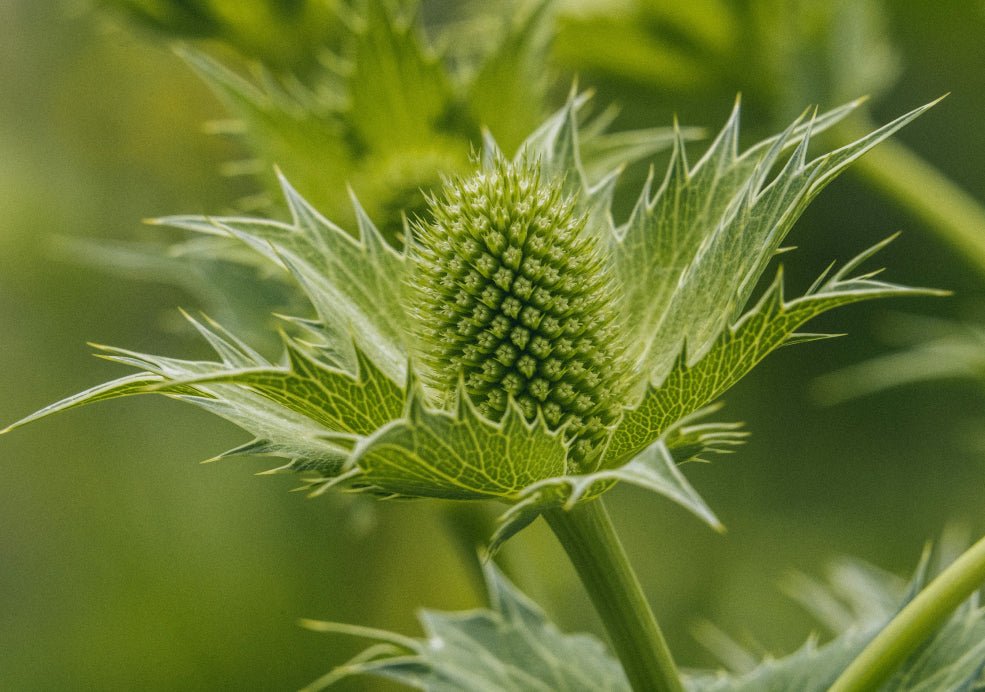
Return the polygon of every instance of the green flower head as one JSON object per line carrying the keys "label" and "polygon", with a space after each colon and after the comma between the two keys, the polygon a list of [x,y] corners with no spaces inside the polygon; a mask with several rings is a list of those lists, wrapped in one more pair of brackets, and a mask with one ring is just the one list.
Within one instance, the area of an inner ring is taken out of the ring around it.
{"label": "green flower head", "polygon": [[616,294],[607,264],[595,237],[585,232],[585,215],[576,210],[574,200],[565,196],[560,180],[545,180],[538,167],[523,160],[513,163],[498,159],[490,168],[447,184],[443,199],[431,201],[431,220],[418,225],[410,255],[413,261],[408,304],[422,376],[439,397],[450,399],[460,379],[479,412],[491,421],[501,420],[511,399],[531,423],[540,414],[552,430],[562,426],[573,441],[571,455],[575,466],[583,468],[599,453],[607,430],[620,416],[627,368],[620,348]]}
{"label": "green flower head", "polygon": [[849,163],[921,112],[919,108],[838,152],[808,161],[808,135],[844,117],[856,104],[792,125],[786,132],[738,154],[738,109],[699,163],[689,166],[679,132],[665,180],[655,192],[650,178],[627,220],[617,225],[609,209],[617,174],[600,175],[604,163],[624,163],[653,153],[655,131],[603,140],[598,127],[579,128],[583,98],[573,94],[567,105],[528,138],[516,160],[507,160],[489,137],[474,173],[448,180],[424,217],[407,230],[407,247],[395,250],[357,203],[352,234],[324,218],[282,179],[291,223],[249,218],[172,217],[162,222],[190,231],[236,238],[294,280],[316,311],[316,319],[291,319],[282,362],[272,363],[214,323],[191,320],[220,356],[216,362],[194,362],[101,347],[112,358],[142,371],[63,400],[21,421],[94,401],[140,393],[159,393],[203,407],[248,430],[255,439],[227,453],[285,456],[284,470],[302,472],[317,492],[334,487],[386,496],[500,500],[510,505],[494,538],[493,548],[548,508],[589,500],[621,481],[645,487],[681,503],[715,527],[718,521],[677,469],[677,463],[737,442],[742,436],[730,424],[690,423],[769,352],[785,344],[819,338],[794,331],[805,321],[834,307],[871,298],[925,292],[878,281],[870,274],[848,277],[870,250],[792,301],[784,298],[780,273],[751,308],[751,293],[792,225],[811,199]]}

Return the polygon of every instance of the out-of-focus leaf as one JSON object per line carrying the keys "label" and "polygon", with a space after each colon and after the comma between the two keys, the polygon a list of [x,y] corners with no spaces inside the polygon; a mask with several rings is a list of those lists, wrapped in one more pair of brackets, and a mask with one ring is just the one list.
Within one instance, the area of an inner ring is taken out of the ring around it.
{"label": "out-of-focus leaf", "polygon": [[[927,553],[905,589],[899,581],[872,567],[856,561],[841,561],[832,570],[827,584],[804,578],[799,578],[793,588],[798,599],[837,632],[835,639],[822,645],[813,637],[795,653],[783,658],[767,660],[752,670],[740,674],[708,673],[692,675],[686,687],[691,692],[824,692],[892,618],[929,583]],[[979,690],[982,672],[985,667],[985,613],[976,595],[961,605],[938,631],[931,635],[877,692],[950,692]]]}
{"label": "out-of-focus leaf", "polygon": [[827,2],[803,2],[799,0],[768,0],[746,4],[712,0],[683,3],[658,3],[647,0],[586,3],[584,11],[562,14],[554,51],[560,63],[603,85],[614,83],[629,84],[673,102],[685,99],[687,104],[712,103],[723,94],[738,93],[772,114],[771,126],[779,125],[799,111],[806,102],[839,103],[860,94],[877,95],[886,91],[899,75],[899,60],[879,0],[835,0]]}
{"label": "out-of-focus leaf", "polygon": [[814,387],[815,394],[823,403],[832,404],[851,398],[864,396],[897,386],[937,380],[974,380],[985,383],[985,328],[971,323],[946,323],[939,320],[909,316],[899,327],[907,332],[904,339],[910,348],[854,365],[819,378]]}
{"label": "out-of-focus leaf", "polygon": [[316,692],[344,678],[360,675],[370,675],[398,681],[428,692],[460,692],[464,691],[513,692],[520,690],[535,692],[629,692],[629,686],[620,667],[597,639],[587,635],[566,635],[560,632],[537,606],[508,582],[495,566],[489,563],[484,568],[492,609],[450,613],[425,610],[419,615],[426,636],[419,640],[386,633],[321,622],[306,621],[306,625],[315,630],[360,635],[375,641],[365,652],[306,688],[304,692]]}
{"label": "out-of-focus leaf", "polygon": [[500,31],[501,38],[476,67],[474,76],[466,89],[465,101],[477,121],[492,132],[500,145],[508,152],[514,151],[524,140],[531,130],[541,122],[545,114],[546,94],[549,83],[547,72],[544,68],[544,59],[549,53],[552,32],[550,24],[552,9],[550,0],[539,0],[521,21],[514,21],[512,17],[504,16],[504,30]]}

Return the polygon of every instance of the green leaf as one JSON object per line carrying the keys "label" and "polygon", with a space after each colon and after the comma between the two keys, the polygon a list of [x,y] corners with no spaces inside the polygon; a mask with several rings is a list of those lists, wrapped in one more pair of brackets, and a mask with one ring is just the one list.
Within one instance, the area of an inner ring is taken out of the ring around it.
{"label": "green leaf", "polygon": [[974,380],[985,383],[985,328],[970,322],[952,322],[934,318],[909,315],[899,317],[893,327],[894,336],[908,347],[903,350],[869,360],[823,376],[815,383],[814,391],[818,399],[827,404],[837,403],[854,397],[861,397],[894,387],[935,380]]}
{"label": "green leaf", "polygon": [[480,415],[460,388],[455,408],[451,411],[430,408],[424,401],[419,389],[414,387],[408,400],[406,413],[364,440],[355,449],[349,463],[362,470],[361,480],[384,492],[454,499],[513,498],[521,491],[541,479],[566,473],[567,448],[561,431],[549,431],[541,417],[529,425],[515,404],[510,404],[502,420],[496,424]]}
{"label": "green leaf", "polygon": [[[807,642],[792,654],[777,658],[768,657],[751,669],[735,673],[713,672],[693,672],[686,689],[690,692],[819,692],[826,690],[878,632],[919,590],[926,581],[927,559],[926,553],[910,583],[906,585],[871,566],[855,560],[842,560],[828,567],[828,582],[820,582],[804,577],[797,579],[795,585],[787,590],[819,619],[836,629],[836,638],[822,645],[816,635],[812,635]],[[745,653],[741,657],[754,661],[751,654]]]}
{"label": "green leaf", "polygon": [[872,273],[846,278],[858,265],[886,244],[887,240],[862,253],[829,278],[822,276],[805,295],[787,302],[783,298],[782,272],[778,272],[776,279],[757,304],[734,325],[728,327],[695,362],[691,360],[687,348],[681,351],[668,374],[657,384],[649,385],[639,404],[626,411],[614,433],[602,462],[605,467],[616,467],[644,449],[675,423],[710,403],[732,386],[770,352],[781,346],[803,340],[795,331],[804,322],[830,309],[865,300],[894,296],[940,294],[932,290],[906,287],[875,280]]}
{"label": "green leaf", "polygon": [[551,0],[540,0],[516,22],[511,13],[504,13],[502,35],[490,52],[482,58],[466,91],[466,103],[476,121],[496,135],[497,142],[509,152],[513,152],[530,132],[542,121],[548,84],[543,66],[549,53],[551,8]]}
{"label": "green leaf", "polygon": [[780,586],[786,595],[797,602],[832,634],[837,636],[863,623],[888,621],[898,612],[902,595],[915,591],[925,580],[924,572],[927,568],[927,555],[925,555],[909,585],[903,579],[861,561],[850,558],[839,558],[829,562],[824,571],[824,578],[820,579],[799,573],[790,574]]}
{"label": "green leaf", "polygon": [[[349,211],[344,187],[356,162],[355,154],[347,144],[345,122],[339,112],[342,96],[323,89],[317,90],[295,83],[289,92],[266,74],[250,82],[203,53],[183,48],[181,55],[226,105],[237,121],[214,126],[219,133],[244,135],[251,150],[251,158],[230,163],[226,172],[259,176],[268,191],[278,188],[273,168],[277,165],[320,208],[333,212],[337,219]],[[251,207],[264,207],[273,202],[272,198],[252,201]]]}
{"label": "green leaf", "polygon": [[[684,90],[706,89],[712,84],[718,86],[720,79],[704,55],[693,55],[693,45],[702,46],[703,40],[695,41],[691,31],[687,33],[688,45],[664,40],[653,31],[657,28],[649,15],[660,7],[672,12],[675,4],[630,3],[628,8],[622,3],[619,11],[613,11],[612,3],[581,4],[579,13],[570,12],[559,21],[559,35],[555,52],[563,64],[578,71],[614,75],[616,79],[639,83],[646,88],[673,87]],[[732,10],[729,2],[686,4],[688,10],[701,16],[702,21],[694,23],[700,32],[725,24],[718,32],[729,38]],[[671,29],[679,39],[678,27],[672,25]]]}
{"label": "green leaf", "polygon": [[554,507],[570,508],[577,503],[597,497],[621,481],[646,489],[673,501],[688,510],[715,530],[722,531],[724,527],[712,511],[680,471],[667,445],[661,440],[640,451],[631,461],[617,468],[605,469],[588,474],[570,475],[545,479],[530,485],[520,495],[519,500],[500,517],[487,550],[487,556],[493,556],[506,541],[538,518],[544,509]]}
{"label": "green leaf", "polygon": [[579,151],[585,178],[590,181],[601,180],[614,171],[622,169],[630,162],[645,159],[657,153],[671,149],[682,139],[686,141],[696,140],[704,137],[704,129],[696,127],[677,128],[663,127],[625,131],[607,132],[603,129],[608,123],[608,115],[604,113],[593,120],[582,125],[579,140]]}
{"label": "green leaf", "polygon": [[785,121],[808,102],[837,103],[859,94],[880,95],[899,77],[899,57],[892,43],[886,19],[887,4],[874,0],[836,0],[822,3],[767,0],[750,4],[713,0],[697,3],[656,3],[637,0],[633,2],[599,2],[578,4],[578,11],[569,11],[560,18],[554,53],[558,62],[569,70],[593,76],[598,83],[627,82],[647,92],[655,100],[674,103],[684,100],[693,111],[718,102],[722,93],[741,91],[745,98],[768,112],[774,124]]}
{"label": "green leaf", "polygon": [[230,237],[196,235],[176,243],[97,240],[92,238],[60,237],[53,238],[59,258],[107,273],[138,281],[175,285],[201,301],[204,312],[235,333],[250,334],[255,345],[276,348],[280,345],[274,313],[293,313],[306,310],[307,302],[287,272],[271,264],[242,242]]}
{"label": "green leaf", "polygon": [[978,598],[964,603],[941,630],[912,655],[898,672],[883,687],[884,692],[950,692],[958,690],[982,690],[982,675],[985,670],[985,610],[978,605]]}
{"label": "green leaf", "polygon": [[[686,341],[693,356],[704,353],[724,329],[740,315],[769,261],[778,251],[789,230],[812,199],[851,162],[930,107],[931,103],[908,113],[853,144],[808,162],[806,158],[809,137],[816,124],[795,122],[785,132],[738,157],[738,109],[704,157],[690,169],[679,143],[664,183],[651,199],[647,185],[630,220],[612,234],[612,256],[618,278],[628,287],[625,308],[632,337],[644,344],[642,368],[656,378],[668,371]],[[769,177],[785,147],[799,142],[796,150],[774,179]],[[849,111],[854,103],[826,116],[821,124],[830,124]]]}
{"label": "green leaf", "polygon": [[[549,52],[549,14],[546,1],[515,22],[510,17],[495,41],[472,60],[455,62],[445,49],[455,41],[429,39],[418,27],[418,3],[368,0],[338,9],[345,29],[339,54],[321,53],[324,65],[301,75],[272,75],[260,68],[249,81],[201,53],[183,50],[186,59],[227,104],[238,120],[215,130],[245,136],[255,157],[227,165],[228,173],[258,175],[268,191],[278,186],[271,172],[277,165],[313,205],[344,224],[354,221],[344,189],[351,184],[389,242],[400,246],[404,212],[410,217],[423,209],[424,194],[441,184],[441,176],[464,172],[468,166],[468,151],[478,142],[482,127],[490,128],[512,149],[539,123],[546,106],[546,79],[542,69]],[[243,201],[256,209],[271,205],[273,200],[261,195]]]}
{"label": "green leaf", "polygon": [[674,501],[697,516],[714,529],[721,531],[723,526],[701,497],[691,486],[680,471],[666,444],[658,442],[651,445],[635,456],[631,461],[616,469],[598,472],[598,475],[610,475],[614,479],[642,487]]}
{"label": "green leaf", "polygon": [[185,382],[225,374],[231,371],[273,369],[273,365],[214,323],[208,325],[189,319],[221,358],[221,362],[189,361],[147,355],[110,347],[100,347],[112,360],[146,370],[161,377],[163,381],[146,392],[165,394],[198,406],[235,424],[253,435],[252,441],[221,454],[217,458],[238,455],[280,456],[290,460],[285,469],[316,472],[332,478],[342,472],[352,441],[341,438],[334,430],[303,414],[285,407],[269,397],[237,384],[220,383],[192,385]]}
{"label": "green leaf", "polygon": [[[612,229],[610,203],[618,175],[625,166],[676,145],[682,139],[695,139],[704,133],[699,128],[652,128],[612,133],[606,132],[615,112],[608,110],[591,119],[586,111],[590,96],[573,88],[565,105],[546,119],[524,142],[517,157],[525,154],[528,159],[539,160],[543,172],[562,179],[565,190],[588,216],[587,227],[601,234],[607,247],[612,239],[603,232]],[[491,135],[484,139],[484,154],[486,161],[494,160],[501,152]]]}
{"label": "green leaf", "polygon": [[[156,391],[165,380],[161,376],[144,372],[130,375],[95,386],[47,406],[19,420],[0,431],[0,435],[6,433],[13,429],[56,413],[73,409],[91,403]],[[191,387],[185,389],[186,394],[192,395],[198,393]]]}
{"label": "green leaf", "polygon": [[302,351],[295,342],[288,340],[286,346],[287,366],[224,370],[191,378],[176,384],[183,385],[234,384],[253,391],[290,410],[321,424],[331,431],[366,436],[402,414],[405,398],[403,390],[383,373],[357,347],[356,354],[358,368],[355,374],[327,367]]}
{"label": "green leaf", "polygon": [[[584,143],[593,140],[598,160],[647,156],[658,146],[639,133],[605,140],[606,113],[579,132],[586,97],[573,91],[566,104],[527,140],[526,155],[541,163],[547,175],[561,175],[620,275],[629,334],[619,338],[631,344],[640,340],[639,326],[651,319],[654,334],[645,353],[635,354],[641,378],[623,388],[640,398],[632,407],[617,398],[609,410],[622,417],[598,431],[598,444],[605,448],[593,473],[574,474],[568,455],[573,429],[549,430],[541,414],[529,422],[512,403],[500,422],[485,419],[463,393],[438,392],[427,402],[408,372],[408,347],[415,337],[405,309],[408,256],[390,246],[357,202],[352,202],[355,230],[352,234],[323,217],[281,177],[291,222],[235,217],[176,216],[160,222],[239,245],[294,280],[317,312],[317,319],[289,318],[312,344],[289,339],[284,363],[273,365],[222,329],[195,324],[220,355],[221,362],[183,361],[104,347],[112,359],[147,371],[74,396],[34,416],[112,397],[153,391],[187,401],[228,419],[253,434],[255,439],[227,454],[274,454],[290,460],[283,468],[319,474],[310,483],[319,490],[336,485],[397,496],[503,500],[516,504],[502,519],[492,549],[548,508],[566,507],[593,498],[622,481],[645,487],[682,505],[717,529],[718,521],[675,464],[735,443],[741,438],[732,426],[690,424],[695,416],[776,347],[817,338],[794,330],[813,316],[837,306],[875,297],[929,292],[875,281],[872,273],[849,279],[846,274],[876,249],[863,254],[830,279],[821,278],[803,297],[785,303],[780,274],[756,306],[740,317],[742,306],[793,218],[828,179],[862,151],[917,112],[829,156],[805,164],[810,130],[830,125],[851,109],[850,105],[805,124],[794,123],[786,132],[736,157],[737,113],[701,163],[690,170],[679,149],[666,184],[653,198],[645,188],[635,214],[623,227],[614,227],[609,207],[618,171],[594,179],[582,162]],[[672,283],[652,269],[653,256],[666,251],[683,265]],[[797,151],[771,182],[766,183],[784,148],[797,144]],[[676,348],[676,359],[657,369],[667,347]],[[490,134],[486,139],[487,159],[499,151]],[[450,411],[430,404],[458,396]],[[693,296],[694,320],[682,319]],[[684,134],[677,132],[673,141],[681,149]],[[680,331],[667,326],[676,321],[686,322]]]}
{"label": "green leaf", "polygon": [[823,692],[830,686],[841,672],[875,635],[878,628],[870,626],[868,630],[848,632],[827,645],[821,646],[812,638],[793,654],[779,659],[765,661],[745,675],[726,675],[720,672],[710,673],[704,676],[695,675],[687,680],[686,689],[690,692],[792,692]]}
{"label": "green leaf", "polygon": [[423,204],[425,191],[440,183],[440,174],[460,172],[467,166],[469,140],[478,138],[478,127],[458,115],[452,75],[430,43],[418,35],[412,3],[402,3],[399,9],[384,0],[372,0],[338,10],[346,28],[340,56],[322,50],[323,64],[305,74],[272,76],[261,66],[249,81],[207,56],[186,49],[185,57],[228,106],[238,121],[217,126],[216,132],[245,136],[254,157],[227,165],[227,173],[259,176],[266,192],[244,200],[242,206],[253,209],[270,207],[275,201],[265,195],[277,187],[274,168],[279,167],[308,200],[344,225],[355,221],[346,193],[347,184],[353,186],[390,243],[400,245],[404,211],[411,213]]}
{"label": "green leaf", "polygon": [[[207,382],[213,378],[219,380],[233,373],[249,376],[259,372],[278,372],[272,364],[214,324],[206,325],[188,318],[220,356],[221,362],[189,361],[145,354],[104,346],[97,346],[110,359],[145,371],[100,385],[51,405],[12,425],[9,429],[54,413],[105,400],[140,394],[160,394],[196,405],[235,424],[253,435],[253,441],[221,454],[217,458],[235,455],[271,455],[291,459],[286,468],[296,471],[311,471],[333,478],[343,471],[353,441],[338,437],[337,430],[279,403],[272,398],[234,382]],[[321,367],[320,380],[305,383],[309,389],[323,394],[330,370]],[[358,390],[360,383],[357,377],[338,373],[338,386]],[[385,382],[373,382],[371,387],[383,392],[388,391]]]}
{"label": "green leaf", "polygon": [[272,262],[290,271],[315,309],[323,326],[329,347],[337,354],[346,369],[355,370],[356,364],[350,334],[354,335],[355,342],[393,381],[402,382],[406,377],[405,317],[402,300],[406,259],[385,242],[377,229],[354,200],[359,234],[354,237],[322,216],[281,177],[283,192],[292,214],[291,224],[269,220],[233,217],[174,216],[161,219],[159,223],[207,234],[227,235],[239,239]]}
{"label": "green leaf", "polygon": [[701,455],[713,453],[731,453],[731,448],[743,443],[750,433],[741,430],[743,423],[731,423],[713,422],[697,423],[696,420],[703,418],[720,409],[721,404],[714,404],[700,410],[680,421],[663,436],[664,442],[678,465],[690,461],[706,461]]}
{"label": "green leaf", "polygon": [[107,6],[119,9],[131,20],[160,34],[160,38],[170,43],[191,39],[206,44],[230,59],[237,54],[245,61],[260,60],[271,70],[286,73],[305,73],[317,67],[325,45],[338,31],[337,2],[331,0],[314,2],[310,0],[258,0],[246,3],[235,0],[100,0],[96,9],[103,10]]}
{"label": "green leaf", "polygon": [[419,616],[426,635],[419,641],[388,633],[321,622],[305,622],[308,627],[321,631],[363,636],[377,642],[362,654],[306,688],[304,692],[316,692],[339,680],[352,676],[367,675],[398,681],[428,692],[454,692],[477,690],[488,692],[515,692],[519,690],[545,692],[564,690],[568,692],[629,692],[629,686],[620,667],[596,638],[586,635],[564,635],[552,624],[538,607],[519,591],[490,563],[484,567],[492,609],[450,613],[425,610]]}
{"label": "green leaf", "polygon": [[447,74],[435,54],[429,52],[415,34],[414,17],[407,11],[400,17],[377,0],[364,3],[363,16],[353,19],[356,25],[350,36],[352,45],[348,53],[353,69],[346,75],[348,86],[348,104],[345,113],[349,126],[365,147],[374,151],[387,152],[418,144],[432,137],[446,117],[452,98],[452,89]]}

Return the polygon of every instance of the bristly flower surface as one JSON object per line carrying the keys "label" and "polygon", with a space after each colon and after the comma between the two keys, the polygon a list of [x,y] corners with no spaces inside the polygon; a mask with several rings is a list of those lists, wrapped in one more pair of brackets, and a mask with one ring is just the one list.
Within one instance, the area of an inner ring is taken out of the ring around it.
{"label": "bristly flower surface", "polygon": [[[317,317],[292,319],[282,362],[274,364],[214,323],[192,321],[220,356],[216,362],[185,361],[101,346],[107,357],[141,369],[139,373],[99,386],[41,410],[20,423],[81,404],[140,393],[158,393],[193,403],[235,423],[255,436],[252,441],[225,454],[269,454],[289,459],[283,469],[305,473],[315,492],[333,487],[392,496],[504,501],[510,505],[491,543],[493,549],[545,510],[594,498],[622,480],[674,499],[716,528],[718,521],[676,466],[709,451],[721,451],[742,438],[732,425],[693,422],[772,349],[825,336],[795,332],[806,320],[835,307],[878,297],[934,293],[878,281],[873,273],[851,275],[881,244],[821,278],[801,297],[785,300],[780,272],[751,308],[752,293],[790,228],[812,199],[847,165],[929,107],[918,108],[848,146],[808,161],[808,136],[845,116],[856,103],[802,122],[740,154],[738,150],[738,109],[698,163],[689,165],[679,136],[666,177],[655,193],[649,180],[628,220],[617,226],[608,210],[617,175],[589,176],[582,165],[578,112],[585,99],[573,93],[567,104],[531,135],[511,162],[487,136],[479,171],[451,180],[416,228],[417,237],[398,252],[356,203],[354,233],[327,221],[282,179],[292,222],[245,218],[171,217],[161,223],[205,234],[233,237],[292,275],[309,300]],[[652,149],[651,143],[628,140],[608,153],[627,162]]]}
{"label": "bristly flower surface", "polygon": [[564,426],[573,443],[570,451],[574,468],[583,468],[600,453],[606,432],[620,416],[627,367],[619,341],[616,289],[596,238],[585,231],[585,218],[561,189],[561,181],[543,178],[536,164],[496,160],[490,168],[447,185],[443,199],[431,201],[431,221],[418,225],[410,255],[413,261],[408,308],[413,319],[423,376],[433,390],[449,398],[461,377],[467,394],[481,414],[492,421],[501,421],[512,399],[531,424],[540,414],[552,430]]}

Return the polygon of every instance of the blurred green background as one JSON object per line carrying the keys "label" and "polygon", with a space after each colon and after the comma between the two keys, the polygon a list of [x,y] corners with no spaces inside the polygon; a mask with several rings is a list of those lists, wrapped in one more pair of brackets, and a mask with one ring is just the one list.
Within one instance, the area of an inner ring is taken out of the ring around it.
{"label": "blurred green background", "polygon": [[[0,437],[0,690],[279,690],[300,688],[359,650],[361,642],[305,631],[295,624],[302,617],[357,623],[417,635],[416,608],[461,609],[483,603],[444,528],[445,515],[437,503],[364,504],[335,496],[307,500],[290,476],[256,477],[266,467],[254,461],[198,462],[245,440],[233,426],[166,400],[134,399],[71,412]],[[981,438],[985,392],[970,381],[911,386],[827,408],[814,404],[808,389],[818,376],[887,351],[882,327],[895,311],[982,321],[985,278],[923,226],[849,172],[821,194],[787,241],[800,249],[783,257],[792,296],[806,288],[831,260],[844,260],[899,229],[904,234],[876,259],[891,280],[954,290],[954,297],[864,304],[823,317],[810,330],[848,332],[848,337],[780,350],[726,397],[725,417],[745,421],[753,437],[735,454],[684,470],[730,530],[721,537],[668,503],[629,489],[613,491],[609,505],[681,665],[708,666],[715,662],[691,633],[695,622],[708,619],[752,648],[782,654],[798,647],[814,626],[780,586],[792,570],[819,575],[830,558],[847,553],[903,575],[913,568],[924,544],[954,524],[975,538],[985,532],[985,446]],[[178,328],[176,307],[200,308],[195,296],[178,288],[98,271],[67,256],[59,237],[132,240],[156,238],[140,219],[168,214],[225,212],[249,185],[218,174],[222,163],[236,155],[235,144],[203,132],[203,122],[227,116],[215,97],[159,37],[89,3],[0,1],[0,426],[62,397],[124,373],[120,368],[90,356],[87,340],[184,357],[208,357],[200,344]],[[880,123],[949,91],[950,97],[897,136],[978,199],[985,199],[985,8],[980,1],[887,3],[885,36],[897,51],[898,71],[871,108]],[[599,101],[623,105],[622,125],[666,125],[675,111],[684,124],[719,128],[742,90],[747,133],[768,134],[790,118],[789,102],[811,94],[779,94],[770,72],[728,57],[744,43],[735,36],[711,56],[689,49],[715,79],[671,82],[600,59],[643,44],[591,46],[579,38],[585,19],[561,22],[553,68],[563,85],[577,72],[582,87],[596,87]],[[538,523],[507,546],[503,557],[517,581],[565,630],[602,630],[549,532]],[[649,32],[662,30],[658,21],[620,1],[626,20]],[[338,689],[390,689],[386,684],[353,682]],[[795,111],[833,94],[822,86]]]}

